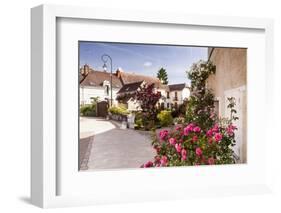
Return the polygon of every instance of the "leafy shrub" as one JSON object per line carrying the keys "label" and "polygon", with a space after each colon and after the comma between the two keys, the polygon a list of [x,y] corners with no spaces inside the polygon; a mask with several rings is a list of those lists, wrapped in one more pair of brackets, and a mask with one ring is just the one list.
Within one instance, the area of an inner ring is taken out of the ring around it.
{"label": "leafy shrub", "polygon": [[164,127],[168,126],[172,124],[173,124],[173,118],[171,114],[171,111],[165,110],[162,111],[158,114],[157,115],[158,120],[159,118],[160,124],[163,128]]}
{"label": "leafy shrub", "polygon": [[127,115],[129,114],[128,110],[124,107],[122,106],[116,107],[118,106],[113,106],[109,108],[109,112],[112,114],[117,115],[123,115],[121,116]]}
{"label": "leafy shrub", "polygon": [[178,117],[174,118],[174,123],[177,124],[183,124],[185,122],[185,118],[183,117]]}
{"label": "leafy shrub", "polygon": [[138,129],[143,129],[144,125],[143,124],[143,116],[142,112],[136,112],[135,115],[135,128]]}
{"label": "leafy shrub", "polygon": [[80,112],[82,116],[96,116],[96,105],[90,104],[86,105],[84,105],[80,107]]}

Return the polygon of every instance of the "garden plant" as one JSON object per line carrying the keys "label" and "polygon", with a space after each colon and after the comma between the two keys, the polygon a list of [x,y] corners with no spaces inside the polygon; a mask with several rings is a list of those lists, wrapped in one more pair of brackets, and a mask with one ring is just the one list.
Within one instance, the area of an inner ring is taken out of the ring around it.
{"label": "garden plant", "polygon": [[228,107],[231,113],[230,118],[218,118],[214,109],[214,97],[211,91],[206,88],[206,81],[210,75],[215,74],[215,66],[210,62],[199,61],[198,63],[193,64],[191,68],[187,73],[188,77],[191,81],[191,94],[188,101],[185,119],[185,123],[177,125],[169,129],[164,129],[159,132],[154,134],[152,144],[157,153],[153,161],[149,161],[140,167],[158,167],[181,166],[202,165],[225,164],[231,164],[235,163],[234,152],[232,148],[235,144],[235,132],[237,129],[233,122],[239,118],[236,117],[235,104],[235,99],[231,97],[227,98],[229,102]]}

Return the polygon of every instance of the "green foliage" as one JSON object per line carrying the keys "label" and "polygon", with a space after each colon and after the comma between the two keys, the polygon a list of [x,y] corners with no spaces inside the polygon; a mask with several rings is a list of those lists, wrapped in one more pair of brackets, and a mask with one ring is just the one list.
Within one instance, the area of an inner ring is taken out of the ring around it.
{"label": "green foliage", "polygon": [[214,124],[215,120],[214,109],[214,97],[210,90],[206,89],[206,81],[210,75],[215,74],[215,67],[211,61],[206,62],[201,60],[199,62],[192,65],[190,69],[187,73],[188,77],[191,81],[191,85],[190,89],[191,94],[188,101],[188,105],[186,113],[186,122],[191,123],[195,123],[204,129],[210,128]]}
{"label": "green foliage", "polygon": [[163,84],[167,85],[168,83],[168,76],[166,70],[162,67],[157,73],[157,77],[162,83]]}
{"label": "green foliage", "polygon": [[96,105],[89,104],[87,105],[80,106],[80,112],[82,116],[96,116]]}
{"label": "green foliage", "polygon": [[183,124],[185,122],[185,118],[180,116],[181,117],[178,117],[174,118],[174,123],[177,124]]}
{"label": "green foliage", "polygon": [[144,128],[144,124],[143,119],[146,119],[144,118],[143,117],[143,113],[141,112],[136,112],[135,115],[135,128],[138,129],[142,129]]}
{"label": "green foliage", "polygon": [[88,104],[82,105],[80,107],[80,114],[83,116],[96,116],[96,112],[97,104],[99,97],[91,97],[92,102],[90,103],[92,104]]}
{"label": "green foliage", "polygon": [[236,104],[235,99],[234,97],[228,97],[227,100],[228,98],[229,103],[227,107],[228,108],[230,109],[230,113],[231,113],[230,119],[235,121],[236,120],[240,119],[236,116],[235,115],[237,112],[234,108]]}
{"label": "green foliage", "polygon": [[109,108],[109,112],[112,114],[117,115],[121,115],[125,116],[123,115],[128,115],[129,113],[127,109],[123,106],[113,106]]}
{"label": "green foliage", "polygon": [[175,108],[172,109],[172,113],[171,113],[173,118],[185,116],[187,109],[187,105],[188,101],[186,100],[184,100],[184,102],[178,106],[179,107],[175,109]]}
{"label": "green foliage", "polygon": [[164,110],[162,111],[158,114],[157,115],[158,120],[160,121],[160,125],[163,127],[169,126],[173,124],[173,118],[171,114],[171,112],[172,111]]}

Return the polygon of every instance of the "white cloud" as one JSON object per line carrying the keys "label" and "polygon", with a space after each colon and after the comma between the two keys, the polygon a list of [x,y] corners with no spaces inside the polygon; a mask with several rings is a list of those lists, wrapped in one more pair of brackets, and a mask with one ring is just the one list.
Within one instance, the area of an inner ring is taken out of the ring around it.
{"label": "white cloud", "polygon": [[143,64],[145,67],[149,67],[152,66],[152,62],[148,61],[147,61]]}

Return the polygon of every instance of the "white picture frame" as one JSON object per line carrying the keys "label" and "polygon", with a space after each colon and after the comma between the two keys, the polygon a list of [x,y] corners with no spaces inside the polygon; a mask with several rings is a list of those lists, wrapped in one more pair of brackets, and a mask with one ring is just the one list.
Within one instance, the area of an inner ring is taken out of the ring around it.
{"label": "white picture frame", "polygon": [[[120,22],[147,23],[171,27],[176,26],[197,26],[209,28],[239,29],[251,29],[263,31],[265,44],[264,53],[264,67],[262,73],[267,78],[259,78],[259,81],[264,83],[262,90],[262,96],[265,103],[261,103],[260,110],[264,110],[264,106],[272,109],[273,97],[270,92],[273,88],[273,26],[273,21],[269,19],[243,18],[237,17],[223,17],[167,13],[155,13],[144,11],[115,11],[107,8],[105,12],[99,8],[91,8],[67,6],[42,5],[31,9],[31,55],[32,59],[31,74],[31,151],[31,200],[33,204],[44,208],[53,207],[100,204],[101,203],[134,202],[149,200],[175,199],[201,196],[234,195],[271,192],[270,151],[270,142],[273,136],[269,135],[269,129],[268,125],[265,132],[266,138],[264,146],[266,146],[265,163],[256,174],[264,173],[264,176],[251,184],[247,180],[235,183],[200,186],[193,188],[189,185],[183,186],[169,184],[163,189],[151,186],[153,192],[140,192],[129,184],[124,191],[110,191],[106,188],[97,190],[96,194],[91,195],[82,193],[78,195],[70,193],[66,195],[59,193],[61,181],[59,174],[62,168],[58,165],[59,154],[57,141],[58,137],[57,124],[58,119],[57,108],[57,90],[59,82],[57,78],[57,44],[56,40],[57,32],[57,22],[58,18],[85,20],[116,21]],[[124,170],[107,172],[105,176],[99,175],[100,180],[114,174],[128,182],[135,174],[147,180],[148,176],[146,171],[134,172]],[[152,172],[166,177],[172,173],[176,175],[184,175],[188,172],[194,172],[194,168],[167,168]],[[199,181],[203,181],[210,177],[217,171],[225,172],[230,171],[226,165],[218,168],[203,167],[198,171],[207,176]],[[273,110],[268,110],[264,113],[263,122],[271,123]],[[244,165],[235,165],[243,170],[247,171],[248,167]],[[253,117],[249,117],[250,123]],[[166,194],[171,191],[171,195]]]}

